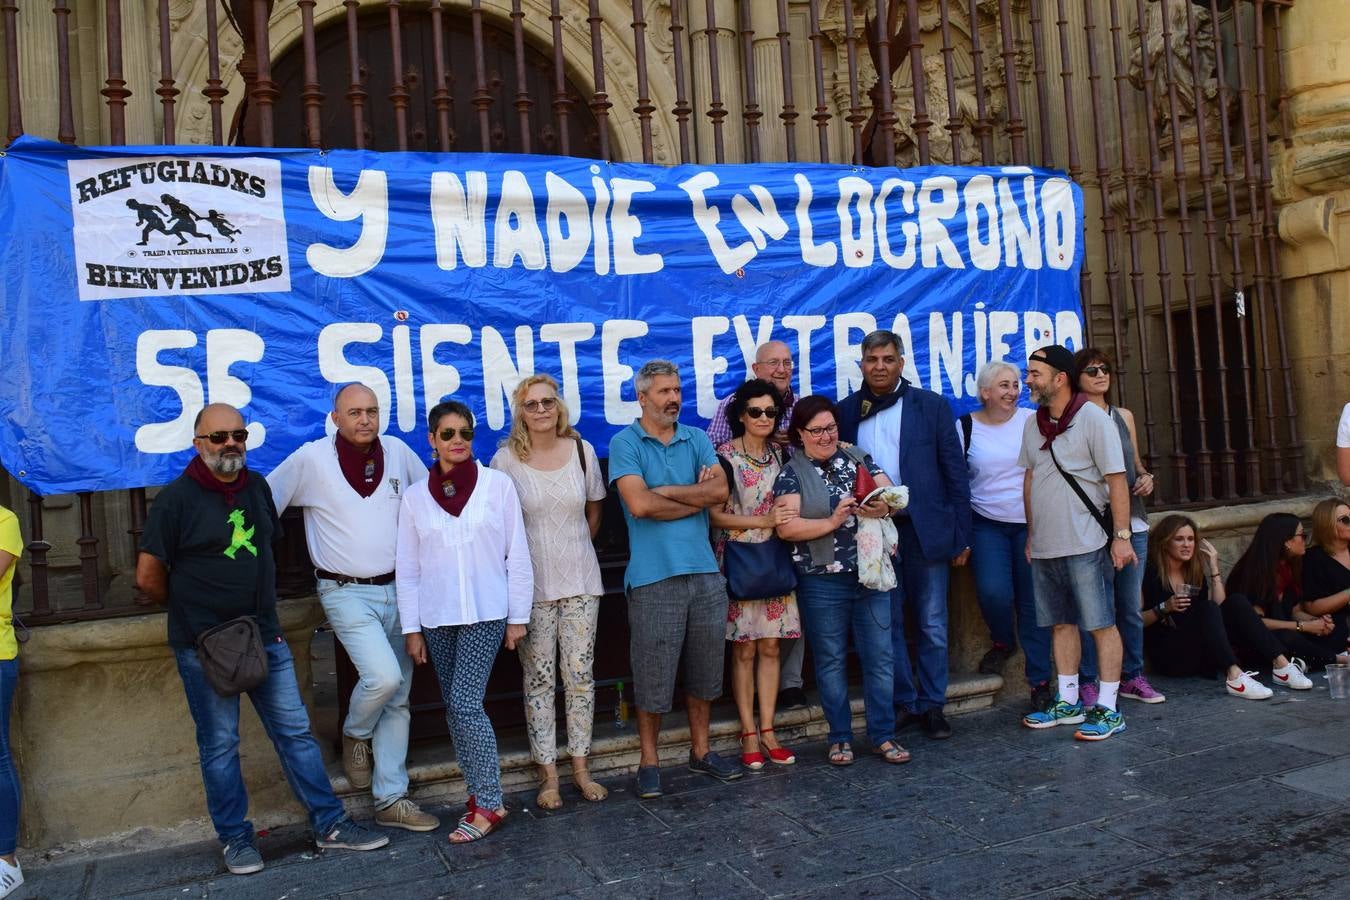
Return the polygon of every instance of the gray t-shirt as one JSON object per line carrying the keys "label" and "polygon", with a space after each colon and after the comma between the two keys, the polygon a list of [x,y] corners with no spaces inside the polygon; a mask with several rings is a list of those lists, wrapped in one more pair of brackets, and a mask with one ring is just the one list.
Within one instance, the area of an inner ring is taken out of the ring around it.
{"label": "gray t-shirt", "polygon": [[[1032,525],[1030,533],[1032,558],[1047,559],[1078,555],[1101,549],[1108,537],[1057,469],[1049,451],[1040,449],[1044,441],[1033,415],[1026,421],[1018,465],[1032,471],[1031,500]],[[1055,457],[1063,469],[1076,479],[1096,508],[1104,508],[1110,499],[1105,475],[1125,472],[1125,468],[1119,432],[1108,414],[1092,403],[1085,403],[1075,415],[1068,429],[1053,442]]]}

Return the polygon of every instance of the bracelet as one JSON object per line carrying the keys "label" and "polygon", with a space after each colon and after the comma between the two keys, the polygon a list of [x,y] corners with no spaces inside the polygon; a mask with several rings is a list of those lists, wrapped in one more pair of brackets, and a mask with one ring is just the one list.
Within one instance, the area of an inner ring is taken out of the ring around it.
{"label": "bracelet", "polygon": [[1155,608],[1155,613],[1160,619],[1168,616],[1169,614],[1166,609],[1166,601],[1161,602]]}
{"label": "bracelet", "polygon": [[1207,576],[1211,579],[1221,579],[1222,578],[1221,574],[1216,572],[1217,573],[1212,573]]}
{"label": "bracelet", "polygon": [[1301,620],[1296,620],[1296,630],[1300,632],[1303,630]]}

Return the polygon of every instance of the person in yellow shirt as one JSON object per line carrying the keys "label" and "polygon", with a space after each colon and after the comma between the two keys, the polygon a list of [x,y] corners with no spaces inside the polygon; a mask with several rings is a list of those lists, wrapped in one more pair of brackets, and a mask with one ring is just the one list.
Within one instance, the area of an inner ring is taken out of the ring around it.
{"label": "person in yellow shirt", "polygon": [[23,883],[23,874],[15,855],[20,802],[20,787],[9,745],[9,718],[18,677],[18,645],[13,625],[13,581],[23,546],[16,515],[9,509],[0,506],[0,898],[8,896]]}

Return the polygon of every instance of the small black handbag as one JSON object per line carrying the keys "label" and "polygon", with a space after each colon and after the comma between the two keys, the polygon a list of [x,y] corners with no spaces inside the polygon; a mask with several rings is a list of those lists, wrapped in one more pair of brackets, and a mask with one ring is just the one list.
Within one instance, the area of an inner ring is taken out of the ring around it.
{"label": "small black handbag", "polygon": [[221,623],[199,634],[196,639],[196,651],[206,679],[216,693],[223,697],[232,697],[248,691],[262,684],[268,676],[268,661],[256,618],[250,614]]}
{"label": "small black handbag", "polygon": [[724,543],[723,560],[729,598],[735,600],[751,600],[781,597],[795,590],[797,579],[789,545],[776,537],[771,537],[767,542],[747,543],[728,540]]}

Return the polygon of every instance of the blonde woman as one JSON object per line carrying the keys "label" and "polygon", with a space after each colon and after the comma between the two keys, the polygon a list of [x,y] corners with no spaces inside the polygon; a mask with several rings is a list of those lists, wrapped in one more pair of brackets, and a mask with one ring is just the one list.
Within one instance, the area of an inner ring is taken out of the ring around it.
{"label": "blonde woman", "polygon": [[595,450],[569,424],[568,412],[552,376],[538,374],[523,379],[513,393],[511,431],[490,464],[513,479],[520,498],[535,575],[533,604],[528,632],[518,648],[524,674],[525,710],[532,757],[539,769],[540,785],[536,803],[542,809],[558,809],[562,804],[557,772],[555,674],[560,656],[564,684],[568,745],[574,783],[586,800],[601,801],[608,791],[591,778],[587,766],[594,714],[594,683],[592,671],[599,599],[603,591],[599,566],[592,542],[600,526],[601,508],[606,492]]}

